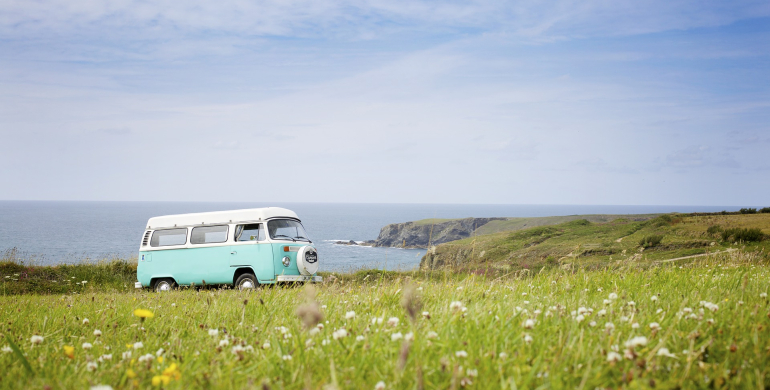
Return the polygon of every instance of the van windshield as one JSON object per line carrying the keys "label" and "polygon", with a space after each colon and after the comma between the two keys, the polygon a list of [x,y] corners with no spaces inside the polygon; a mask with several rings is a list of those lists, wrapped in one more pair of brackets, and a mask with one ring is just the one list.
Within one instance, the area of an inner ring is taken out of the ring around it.
{"label": "van windshield", "polygon": [[268,222],[268,229],[271,239],[283,239],[295,241],[305,241],[310,242],[310,241],[301,223],[293,220],[272,220]]}

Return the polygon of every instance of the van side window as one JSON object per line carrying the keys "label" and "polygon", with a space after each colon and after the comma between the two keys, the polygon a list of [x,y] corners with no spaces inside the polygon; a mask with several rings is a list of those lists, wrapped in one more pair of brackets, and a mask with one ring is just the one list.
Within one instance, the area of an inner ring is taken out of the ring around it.
{"label": "van side window", "polygon": [[167,246],[176,245],[182,245],[186,244],[187,238],[187,228],[181,228],[179,229],[172,229],[158,230],[154,231],[150,243],[151,247]]}
{"label": "van side window", "polygon": [[194,227],[192,230],[190,240],[192,244],[222,243],[227,241],[228,225],[223,225],[221,226],[208,226]]}
{"label": "van side window", "polygon": [[265,240],[265,232],[264,228],[262,224],[248,224],[246,225],[237,225],[235,232],[235,241],[239,242],[250,241],[261,241]]}

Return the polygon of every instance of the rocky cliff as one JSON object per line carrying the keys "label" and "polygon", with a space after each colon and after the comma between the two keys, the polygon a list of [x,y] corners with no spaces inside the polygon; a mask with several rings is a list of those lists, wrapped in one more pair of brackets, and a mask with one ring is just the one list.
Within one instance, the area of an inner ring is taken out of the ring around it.
{"label": "rocky cliff", "polygon": [[507,218],[466,218],[439,222],[432,224],[419,221],[415,222],[398,223],[388,225],[382,228],[377,239],[363,244],[379,247],[427,248],[430,245],[434,245],[469,237],[473,234],[474,230],[494,220],[504,220]]}

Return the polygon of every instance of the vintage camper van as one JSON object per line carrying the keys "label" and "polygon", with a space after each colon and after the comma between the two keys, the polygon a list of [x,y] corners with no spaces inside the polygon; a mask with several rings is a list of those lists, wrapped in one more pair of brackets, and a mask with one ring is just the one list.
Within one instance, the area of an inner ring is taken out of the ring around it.
{"label": "vintage camper van", "polygon": [[231,285],[239,289],[253,288],[260,284],[272,284],[278,282],[319,282],[323,279],[316,275],[319,260],[316,249],[306,233],[300,220],[294,212],[285,208],[270,207],[263,208],[150,217],[141,241],[137,271],[136,288],[149,287],[157,291],[169,290],[179,285],[209,285],[216,284]]}

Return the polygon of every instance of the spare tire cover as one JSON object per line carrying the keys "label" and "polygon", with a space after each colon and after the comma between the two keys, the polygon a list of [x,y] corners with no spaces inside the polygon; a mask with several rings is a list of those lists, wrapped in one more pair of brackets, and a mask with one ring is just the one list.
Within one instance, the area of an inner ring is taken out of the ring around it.
{"label": "spare tire cover", "polygon": [[297,253],[297,265],[299,270],[302,275],[310,276],[314,274],[318,271],[318,255],[316,249],[311,246],[302,246]]}

